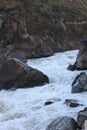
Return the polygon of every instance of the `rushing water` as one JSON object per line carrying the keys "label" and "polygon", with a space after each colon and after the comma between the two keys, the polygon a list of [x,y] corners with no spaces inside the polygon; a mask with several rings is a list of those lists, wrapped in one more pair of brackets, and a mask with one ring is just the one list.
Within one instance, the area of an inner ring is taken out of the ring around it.
{"label": "rushing water", "polygon": [[[69,52],[57,53],[53,56],[46,58],[34,59],[30,60],[29,59],[27,64],[41,71],[47,75],[49,77],[50,83],[45,85],[27,89],[18,89],[14,91],[8,91],[2,90],[0,93],[0,130],[46,130],[47,125],[55,119],[56,117],[65,115],[73,117],[76,119],[78,112],[79,111],[85,107],[86,107],[87,103],[87,92],[80,93],[76,94],[72,94],[71,91],[71,84],[76,75],[80,73],[80,71],[72,71],[74,72],[69,71],[66,69],[69,64],[73,64],[75,61],[78,51],[67,51]],[[71,107],[65,105],[64,102],[66,98],[73,99],[78,99],[85,106],[81,106],[74,108],[69,108]],[[52,99],[53,99],[57,100],[58,98],[62,100],[61,101],[57,101],[54,103],[50,105],[45,106],[44,104],[47,100]]]}

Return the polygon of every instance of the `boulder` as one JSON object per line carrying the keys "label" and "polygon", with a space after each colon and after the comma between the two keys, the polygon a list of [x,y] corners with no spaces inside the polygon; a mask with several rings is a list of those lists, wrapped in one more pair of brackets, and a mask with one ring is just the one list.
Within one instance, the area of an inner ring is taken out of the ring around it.
{"label": "boulder", "polygon": [[79,75],[78,74],[72,84],[72,93],[78,93],[83,91],[87,91],[87,76],[85,72],[81,72]]}
{"label": "boulder", "polygon": [[84,39],[83,37],[80,41],[80,46],[79,50],[75,63],[73,65],[69,65],[68,68],[68,70],[74,71],[75,70],[87,70],[87,38],[85,37]]}
{"label": "boulder", "polygon": [[86,70],[87,68],[87,38],[82,38],[81,41],[80,45],[80,49],[75,63],[75,66],[77,70]]}
{"label": "boulder", "polygon": [[59,117],[56,119],[50,124],[48,126],[46,130],[76,130],[77,129],[77,125],[76,121],[72,118],[71,117],[63,116],[64,117]]}
{"label": "boulder", "polygon": [[85,109],[78,112],[77,121],[79,129],[80,128],[82,128],[84,124],[87,119],[87,106]]}
{"label": "boulder", "polygon": [[69,106],[71,107],[75,107],[82,106],[82,104],[80,104],[78,100],[72,99],[66,99],[64,103]]}
{"label": "boulder", "polygon": [[27,87],[26,88],[35,86],[45,84],[43,83],[48,83],[49,81],[48,77],[46,75],[39,71],[30,67],[21,61],[15,58],[9,58],[5,61],[6,62],[2,64],[0,68],[0,89],[4,89],[19,88],[23,88]]}
{"label": "boulder", "polygon": [[71,63],[67,68],[67,69],[72,71],[77,70],[87,70],[87,37],[80,39],[80,44],[79,51],[75,62],[72,66]]}

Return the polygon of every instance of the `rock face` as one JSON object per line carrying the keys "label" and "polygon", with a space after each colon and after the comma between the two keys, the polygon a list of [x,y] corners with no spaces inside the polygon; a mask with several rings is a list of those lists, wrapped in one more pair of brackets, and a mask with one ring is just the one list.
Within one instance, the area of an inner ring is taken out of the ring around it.
{"label": "rock face", "polygon": [[73,118],[65,116],[63,117],[59,117],[56,119],[50,124],[48,126],[46,130],[76,130],[77,128],[77,123],[76,122]]}
{"label": "rock face", "polygon": [[[60,2],[55,2],[51,1],[51,4],[49,0],[44,2],[43,0],[42,1],[38,1],[26,0],[28,1],[22,0],[15,1],[13,0],[5,1],[1,0],[0,11],[0,48],[6,48],[6,46],[15,44],[16,51],[19,51],[24,52],[27,58],[32,58],[49,56],[56,52],[74,49],[77,49],[79,45],[78,39],[82,37],[87,34],[87,30],[83,28],[87,25],[87,16],[83,15],[83,10],[81,11],[77,9],[80,8],[78,4],[72,1],[68,0],[68,2],[67,2],[63,0],[63,3],[61,2],[63,5],[60,4]],[[76,14],[73,8],[75,5],[76,7]]]}
{"label": "rock face", "polygon": [[8,61],[4,61],[6,62],[2,64],[0,68],[0,89],[4,89],[17,88],[23,88],[21,87],[26,88],[31,87],[44,84],[44,83],[48,83],[49,82],[48,77],[41,72],[37,70],[30,67],[27,67],[29,66],[19,60],[15,58],[10,58],[8,59],[6,60]]}
{"label": "rock face", "polygon": [[80,128],[82,128],[85,122],[86,119],[87,121],[87,107],[83,110],[82,110],[79,112],[78,113],[77,121],[79,129]]}
{"label": "rock face", "polygon": [[78,70],[86,70],[87,68],[87,38],[83,38],[82,40],[81,38],[81,44],[79,52],[75,63],[75,68]]}
{"label": "rock face", "polygon": [[79,52],[77,56],[77,58],[74,64],[75,65],[69,65],[67,69],[72,71],[77,70],[87,70],[87,38],[85,37],[86,38],[82,38],[80,41],[80,48]]}
{"label": "rock face", "polygon": [[15,58],[20,60],[25,63],[27,62],[27,60],[25,55],[26,54],[20,51],[15,50],[15,45],[10,45],[5,48],[0,50],[0,65],[6,61],[6,59],[11,58]]}
{"label": "rock face", "polygon": [[78,93],[83,91],[87,91],[87,77],[86,73],[82,72],[75,78],[75,79],[72,84],[72,93]]}

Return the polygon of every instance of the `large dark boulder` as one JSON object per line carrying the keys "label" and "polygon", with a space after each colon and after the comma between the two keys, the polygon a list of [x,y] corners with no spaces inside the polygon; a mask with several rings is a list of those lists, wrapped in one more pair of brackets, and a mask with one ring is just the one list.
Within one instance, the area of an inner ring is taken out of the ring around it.
{"label": "large dark boulder", "polygon": [[76,130],[77,128],[77,123],[76,122],[73,118],[65,116],[63,117],[59,117],[56,119],[50,124],[48,126],[46,130]]}
{"label": "large dark boulder", "polygon": [[0,89],[5,89],[16,88],[20,88],[31,87],[44,84],[44,83],[48,83],[49,81],[47,76],[41,72],[37,70],[30,67],[24,63],[19,60],[15,58],[10,58],[8,59],[6,60],[8,61],[4,61],[6,62],[2,64],[0,68]]}
{"label": "large dark boulder", "polygon": [[87,76],[85,72],[82,72],[77,76],[76,77],[72,84],[72,93],[78,93],[83,91],[87,91]]}
{"label": "large dark boulder", "polygon": [[81,128],[83,127],[85,120],[87,120],[87,106],[85,109],[78,112],[77,123],[78,123],[78,127]]}

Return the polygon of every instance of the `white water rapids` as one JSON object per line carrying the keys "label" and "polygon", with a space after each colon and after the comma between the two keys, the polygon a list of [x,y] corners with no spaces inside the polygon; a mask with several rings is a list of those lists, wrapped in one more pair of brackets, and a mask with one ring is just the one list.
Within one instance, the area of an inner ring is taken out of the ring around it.
{"label": "white water rapids", "polygon": [[[87,106],[87,92],[80,93],[76,94],[72,94],[71,91],[71,84],[74,79],[80,72],[81,71],[73,71],[73,72],[66,69],[67,68],[69,64],[73,64],[75,61],[78,51],[66,51],[68,52],[58,53],[57,53],[53,56],[47,58],[43,58],[37,59],[28,60],[28,65],[41,71],[49,77],[50,83],[43,86],[40,86],[32,88],[24,89],[18,89],[14,91],[10,91],[2,90],[0,93],[0,130],[46,130],[48,124],[53,121],[56,117],[65,115],[73,117],[76,119],[78,112],[79,111],[85,107]],[[71,108],[65,104],[64,103],[65,99],[68,99],[76,99],[81,101],[81,104],[84,104],[84,106],[74,107],[76,108]],[[45,106],[44,103],[51,98],[58,98],[62,100],[60,101],[56,102],[50,105]]]}

